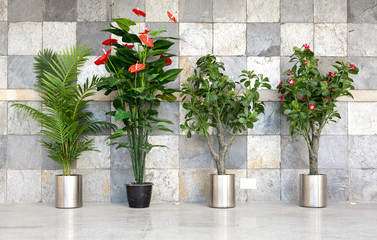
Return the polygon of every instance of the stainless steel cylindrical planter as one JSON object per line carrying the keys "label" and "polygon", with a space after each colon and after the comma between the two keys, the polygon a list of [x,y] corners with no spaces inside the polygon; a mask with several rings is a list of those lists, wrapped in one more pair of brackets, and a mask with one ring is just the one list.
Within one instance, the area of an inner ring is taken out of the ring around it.
{"label": "stainless steel cylindrical planter", "polygon": [[55,190],[55,208],[77,208],[82,207],[82,175],[72,175],[70,176],[56,175]]}
{"label": "stainless steel cylindrical planter", "polygon": [[210,174],[210,201],[209,203],[210,207],[217,208],[231,208],[235,207],[235,175],[233,174],[221,175],[214,174]]}
{"label": "stainless steel cylindrical planter", "polygon": [[325,174],[317,175],[300,174],[300,206],[305,207],[319,208],[323,208],[327,206],[327,177]]}

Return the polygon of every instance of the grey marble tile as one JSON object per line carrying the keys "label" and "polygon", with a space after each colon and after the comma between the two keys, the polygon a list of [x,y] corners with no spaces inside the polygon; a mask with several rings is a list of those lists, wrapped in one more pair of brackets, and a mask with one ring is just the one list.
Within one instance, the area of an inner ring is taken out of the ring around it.
{"label": "grey marble tile", "polygon": [[7,21],[8,17],[8,0],[0,0],[0,21]]}
{"label": "grey marble tile", "polygon": [[[165,37],[172,37],[179,38],[178,24],[174,23],[168,23],[164,28],[165,32],[160,33],[158,36]],[[179,55],[179,41],[170,39],[169,41],[175,42],[173,43],[175,44],[170,47],[171,51],[168,52],[171,54]],[[153,23],[148,23],[148,29],[152,30],[153,31],[157,31],[163,27],[164,23],[155,23],[151,22]]]}
{"label": "grey marble tile", "polygon": [[347,22],[347,0],[336,0],[332,1],[324,0],[314,0],[314,21],[317,22],[336,22],[343,23]]}
{"label": "grey marble tile", "polygon": [[109,27],[109,23],[105,22],[78,22],[77,25],[77,44],[86,44],[92,49],[92,53],[91,55],[95,56],[99,56],[103,55],[102,46],[102,42],[107,39],[108,39],[109,35],[107,32],[102,32],[101,30],[110,28]]}
{"label": "grey marble tile", "polygon": [[247,0],[247,22],[279,22],[281,13],[280,12],[280,0]]}
{"label": "grey marble tile", "polygon": [[41,170],[11,170],[7,169],[7,202],[12,203],[37,203],[41,201]]}
{"label": "grey marble tile", "polygon": [[[238,81],[242,78],[238,77],[242,74],[242,70],[246,70],[247,68],[247,58],[245,57],[217,57],[217,61],[219,61],[224,63],[225,71],[219,70],[221,71],[231,79],[237,80]],[[236,88],[241,88],[240,84],[239,86],[238,84]]]}
{"label": "grey marble tile", "polygon": [[237,4],[234,4],[234,2],[226,0],[213,0],[213,21],[216,22],[245,22],[246,20],[247,8],[247,1],[245,0],[241,0],[237,1]]}
{"label": "grey marble tile", "polygon": [[377,168],[377,164],[376,160],[377,156],[377,152],[375,150],[377,146],[377,136],[352,136],[352,135],[348,137],[349,144],[348,142],[349,160],[349,168],[366,169],[372,169]]}
{"label": "grey marble tile", "polygon": [[[289,77],[286,73],[285,75],[285,71],[287,71],[287,70],[292,68],[294,64],[290,62],[288,61],[290,61],[290,57],[281,57],[280,60],[280,80],[282,81],[289,78]],[[281,97],[277,98],[280,99],[280,98]]]}
{"label": "grey marble tile", "polygon": [[106,141],[106,136],[93,136],[89,139],[93,139],[93,143],[94,147],[99,151],[89,151],[83,152],[77,161],[77,168],[80,169],[109,169],[110,167],[110,146],[107,144],[111,141],[107,140]]}
{"label": "grey marble tile", "polygon": [[36,136],[23,136],[9,135],[7,145],[7,165],[8,169],[29,170],[34,170],[41,169],[41,163],[43,158],[48,156],[42,154],[42,147],[39,141],[40,137]]}
{"label": "grey marble tile", "polygon": [[8,108],[7,110],[8,105],[7,102],[4,102],[0,101],[0,136],[2,135],[6,135],[7,133],[7,114]]}
{"label": "grey marble tile", "polygon": [[180,17],[180,21],[183,22],[212,22],[213,16],[213,0],[181,0],[180,2],[179,0]]}
{"label": "grey marble tile", "polygon": [[336,135],[334,136],[321,136],[319,146],[319,153],[318,162],[319,168],[334,169],[348,169],[348,135]]}
{"label": "grey marble tile", "polygon": [[377,56],[377,47],[374,43],[377,36],[377,24],[348,24],[348,56]]}
{"label": "grey marble tile", "polygon": [[40,103],[38,102],[8,102],[8,134],[24,134],[31,135],[40,133],[41,129],[41,128],[38,122],[30,117],[24,119],[23,115],[23,111],[21,114],[15,107],[11,107],[12,104],[17,103],[25,104],[26,105],[32,107],[36,109],[40,109]]}
{"label": "grey marble tile", "polygon": [[[132,167],[132,163],[130,154],[128,149],[124,148],[115,149],[117,145],[111,145],[110,148],[110,152],[111,169],[131,169]],[[113,140],[111,140],[111,143],[120,142],[128,142],[127,137],[123,137]]]}
{"label": "grey marble tile", "polygon": [[213,37],[215,41],[213,43],[214,54],[224,56],[245,56],[246,50],[246,41],[245,37],[246,33],[246,24],[242,23],[215,23],[213,29],[214,27],[213,33]]}
{"label": "grey marble tile", "polygon": [[173,135],[175,136],[169,135],[162,135],[158,136],[149,136],[149,143],[155,145],[164,145],[167,147],[155,147],[147,154],[146,159],[146,168],[150,168],[155,169],[153,168],[165,169],[169,168],[170,169],[175,169],[179,168],[179,136]]}
{"label": "grey marble tile", "polygon": [[376,183],[377,179],[377,173],[375,169],[351,169],[350,172],[350,200],[356,202],[377,202],[377,193],[376,195],[377,189]]}
{"label": "grey marble tile", "polygon": [[247,141],[247,150],[248,168],[258,168],[256,169],[265,168],[280,168],[280,158],[282,154],[281,151],[281,137],[278,135],[265,135],[263,136],[256,135],[252,136],[248,136]]}
{"label": "grey marble tile", "polygon": [[377,58],[375,57],[349,57],[348,59],[351,63],[356,65],[359,69],[359,73],[356,75],[350,75],[350,76],[354,81],[354,85],[356,89],[361,90],[373,90],[377,89],[377,81],[375,80],[377,77],[377,70],[375,66],[377,66]]}
{"label": "grey marble tile", "polygon": [[94,170],[79,170],[75,173],[83,175],[83,202],[110,202],[111,187],[110,184],[110,169],[96,169]]}
{"label": "grey marble tile", "polygon": [[[17,22],[15,23],[9,23],[8,40],[8,55],[37,55],[42,49],[42,22]],[[25,44],[26,41],[29,44]]]}
{"label": "grey marble tile", "polygon": [[348,22],[353,23],[377,23],[376,9],[376,5],[375,1],[371,0],[358,1],[354,1],[348,0],[348,6],[347,4],[348,10]]}
{"label": "grey marble tile", "polygon": [[247,190],[248,194],[248,202],[276,202],[280,201],[281,184],[280,179],[280,169],[249,169],[247,177],[256,179],[256,183],[257,189]]}
{"label": "grey marble tile", "polygon": [[92,22],[99,21],[110,21],[111,9],[111,5],[112,1],[108,0],[77,0],[77,21],[84,22],[88,21]]}
{"label": "grey marble tile", "polygon": [[212,33],[213,35],[212,28],[212,24],[202,23],[180,23],[179,28],[181,42],[180,40],[180,56],[200,56],[212,53]]}
{"label": "grey marble tile", "polygon": [[327,176],[327,193],[328,201],[331,202],[345,202],[349,201],[350,186],[349,185],[349,171],[346,169],[320,169],[320,173],[322,174],[326,174]]}
{"label": "grey marble tile", "polygon": [[63,173],[62,172],[61,170],[43,170],[41,174],[41,178],[42,198],[42,203],[54,203],[55,201],[55,184],[56,180],[55,176]]}
{"label": "grey marble tile", "polygon": [[7,170],[5,169],[0,169],[0,204],[2,204],[6,202],[6,186]]}
{"label": "grey marble tile", "polygon": [[8,51],[8,24],[5,22],[0,22],[0,55],[7,55]]}
{"label": "grey marble tile", "polygon": [[242,178],[246,178],[247,176],[247,170],[245,169],[227,169],[226,173],[229,174],[234,174],[235,176],[235,189],[236,199],[236,203],[243,203],[247,202],[248,198],[248,195],[247,190],[243,189],[240,188],[240,179]]}
{"label": "grey marble tile", "polygon": [[8,76],[7,72],[8,64],[7,57],[5,56],[0,56],[0,89],[6,89],[8,84]]}
{"label": "grey marble tile", "polygon": [[180,170],[179,177],[180,184],[179,189],[179,197],[180,201],[185,202],[209,202],[209,195],[210,187],[209,180],[210,174],[214,174],[215,172],[214,170],[210,170],[204,169],[201,170],[197,169],[187,170],[189,169]]}
{"label": "grey marble tile", "polygon": [[[139,17],[135,14],[132,11],[132,9],[139,7],[140,10],[145,11],[145,0],[113,0],[112,4],[113,3],[111,11],[112,15],[112,18],[126,18],[136,22],[139,21]],[[142,17],[140,17],[140,20],[142,21],[146,20]],[[150,14],[147,11],[146,14]]]}
{"label": "grey marble tile", "polygon": [[77,20],[77,0],[67,0],[63,1],[57,0],[44,0],[43,16],[43,20],[46,21],[60,21],[73,22]]}
{"label": "grey marble tile", "polygon": [[[148,22],[167,22],[169,19],[166,11],[170,11],[175,17],[177,21],[180,21],[180,13],[181,9],[179,9],[179,1],[177,0],[145,0],[146,20]],[[179,12],[177,11],[180,10]]]}
{"label": "grey marble tile", "polygon": [[156,203],[175,202],[179,201],[179,169],[148,169],[145,173],[145,182],[153,182],[152,193],[152,197],[151,202]]}
{"label": "grey marble tile", "polygon": [[309,166],[309,157],[308,152],[307,145],[303,137],[301,136],[297,136],[293,137],[289,136],[282,136],[281,139],[281,168],[284,169],[307,169]]}
{"label": "grey marble tile", "polygon": [[134,182],[134,176],[132,170],[128,169],[129,170],[125,170],[111,169],[111,203],[126,203],[128,202],[127,197],[127,193],[125,184],[129,183]]}
{"label": "grey marble tile", "polygon": [[275,135],[280,134],[281,104],[280,102],[265,102],[265,113],[259,115],[259,119],[258,121],[254,123],[254,128],[252,129],[248,129],[248,134],[251,135]]}
{"label": "grey marble tile", "polygon": [[[318,66],[318,70],[324,75],[328,73],[329,72],[335,72],[336,70],[337,69],[332,66],[335,65],[336,65],[336,61],[347,62],[347,57],[342,57],[336,56],[338,57],[332,57],[320,56],[319,59]],[[350,75],[350,77],[354,76],[355,75]]]}
{"label": "grey marble tile", "polygon": [[77,26],[75,22],[43,22],[43,49],[51,49],[56,52],[62,53],[65,49],[71,49],[72,46],[76,44],[76,26]]}
{"label": "grey marble tile", "polygon": [[[105,68],[105,65],[97,65],[94,63],[97,59],[99,57],[95,56],[87,56],[88,60],[84,63],[83,67],[81,67],[81,71],[78,77],[77,82],[79,84],[83,85],[86,81],[88,78],[90,83],[92,79],[94,75],[95,75],[100,78],[103,77],[108,77],[109,75]],[[102,51],[102,53],[101,56],[103,53]]]}
{"label": "grey marble tile", "polygon": [[280,5],[281,3],[281,22],[313,22],[314,9],[313,8],[313,0],[281,0]]}
{"label": "grey marble tile", "polygon": [[326,124],[322,131],[321,135],[347,135],[348,131],[348,103],[344,102],[338,102],[336,103],[336,107],[335,109],[337,110],[341,117],[340,119],[336,118],[333,119],[337,121],[335,122],[330,122]]}
{"label": "grey marble tile", "polygon": [[33,66],[36,61],[34,60],[34,56],[8,56],[8,88],[13,89],[37,89],[33,86],[38,83],[35,75]]}
{"label": "grey marble tile", "polygon": [[248,23],[247,26],[247,56],[264,56],[268,57],[273,56],[280,56],[280,24],[276,23]]}
{"label": "grey marble tile", "polygon": [[299,200],[299,175],[302,174],[308,174],[309,172],[308,170],[300,169],[282,169],[281,172],[281,201],[284,203],[291,203],[298,204]]}
{"label": "grey marble tile", "polygon": [[164,125],[174,132],[173,133],[160,130],[156,128],[153,129],[152,135],[164,135],[179,134],[179,104],[178,102],[174,102],[170,103],[165,101],[162,101],[158,107],[153,107],[159,112],[157,118],[162,119],[167,119],[173,122],[173,125],[164,123],[158,124],[160,125]]}
{"label": "grey marble tile", "polygon": [[[89,105],[85,111],[88,111],[93,113],[93,120],[98,121],[102,121],[110,123],[110,115],[106,115],[106,113],[111,111],[111,102],[101,102],[98,101],[94,102],[90,102]],[[110,128],[106,128],[108,129],[103,129],[101,132],[96,134],[97,135],[109,135],[111,130]]]}
{"label": "grey marble tile", "polygon": [[6,166],[7,160],[7,151],[8,143],[7,145],[8,140],[8,136],[0,136],[0,169],[5,169],[8,167]]}
{"label": "grey marble tile", "polygon": [[180,136],[179,142],[180,156],[180,168],[190,169],[191,168],[215,168],[215,162],[212,157],[209,150],[207,143],[204,137],[200,135],[194,135],[190,138],[186,138],[186,136]]}
{"label": "grey marble tile", "polygon": [[42,21],[43,15],[42,16],[43,4],[43,0],[31,0],[27,1],[19,0],[9,0],[8,3],[8,21],[17,22],[35,22]]}
{"label": "grey marble tile", "polygon": [[[247,137],[245,136],[236,136],[234,141],[226,155],[226,159],[225,163],[226,169],[244,169],[246,168],[247,160]],[[218,143],[217,138],[218,137],[214,136],[214,148],[217,152],[218,150]],[[225,141],[229,141],[230,137],[231,136],[227,136]]]}

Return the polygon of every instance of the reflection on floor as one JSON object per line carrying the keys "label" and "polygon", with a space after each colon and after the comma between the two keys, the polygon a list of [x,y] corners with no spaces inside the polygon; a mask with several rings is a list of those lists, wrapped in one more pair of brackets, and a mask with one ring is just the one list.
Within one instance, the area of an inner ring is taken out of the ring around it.
{"label": "reflection on floor", "polygon": [[104,204],[84,204],[84,208],[76,209],[57,209],[48,204],[0,205],[0,239],[66,239],[70,240],[101,239],[125,239],[134,240],[145,239],[168,240],[172,239],[185,240],[199,240],[214,239],[218,240],[235,239],[239,240],[250,239],[274,239],[279,240],[306,239],[377,239],[377,204],[331,204],[325,209],[313,209],[278,203],[274,204],[239,204],[233,209],[216,209],[210,208],[205,204],[153,204],[147,209],[130,209],[126,204]]}

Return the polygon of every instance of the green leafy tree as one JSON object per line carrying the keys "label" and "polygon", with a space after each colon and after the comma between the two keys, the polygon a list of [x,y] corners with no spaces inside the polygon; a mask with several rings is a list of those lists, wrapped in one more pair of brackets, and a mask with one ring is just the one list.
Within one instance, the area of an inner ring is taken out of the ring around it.
{"label": "green leafy tree", "polygon": [[352,80],[349,75],[358,73],[359,69],[350,63],[336,62],[335,68],[335,72],[330,72],[326,75],[321,75],[318,69],[318,60],[314,56],[308,45],[304,44],[302,48],[294,47],[294,53],[291,57],[290,62],[294,63],[293,67],[285,72],[287,78],[278,85],[278,91],[282,94],[281,98],[284,102],[282,109],[283,113],[287,116],[290,123],[290,132],[292,136],[299,134],[303,136],[307,144],[309,153],[310,175],[318,175],[318,155],[320,135],[325,125],[330,121],[334,122],[341,117],[336,108],[335,110],[337,99],[342,96],[346,96],[353,97],[349,90],[354,88],[352,85]]}
{"label": "green leafy tree", "polygon": [[[138,185],[144,183],[144,173],[146,156],[153,147],[163,147],[163,145],[151,145],[148,138],[154,127],[164,131],[172,131],[164,124],[174,124],[166,119],[158,118],[158,111],[155,107],[160,105],[160,100],[165,100],[172,103],[176,98],[173,93],[177,91],[166,87],[167,84],[175,80],[182,69],[173,69],[166,70],[166,66],[170,65],[173,54],[168,53],[169,49],[174,43],[170,41],[171,37],[164,37],[158,36],[163,30],[166,24],[158,31],[152,31],[145,29],[143,33],[139,26],[139,35],[130,32],[130,27],[137,24],[130,20],[122,18],[113,19],[119,27],[111,25],[110,29],[102,30],[111,33],[122,38],[124,45],[119,44],[117,40],[111,38],[103,42],[103,44],[112,46],[115,51],[115,56],[107,55],[112,49],[106,51],[104,55],[97,60],[95,64],[105,64],[107,70],[110,74],[110,77],[103,77],[98,85],[98,90],[105,89],[105,95],[115,92],[116,96],[113,101],[114,111],[107,113],[123,123],[122,127],[111,136],[109,138],[113,140],[123,136],[127,137],[128,142],[117,142],[113,143],[119,148],[127,148],[130,153],[135,181]],[[145,13],[139,10],[134,10],[137,15],[145,17]],[[175,20],[172,16],[170,20]]]}
{"label": "green leafy tree", "polygon": [[37,80],[36,89],[42,99],[41,110],[35,109],[26,105],[20,104],[13,104],[12,107],[16,107],[26,117],[31,117],[36,120],[41,124],[43,134],[48,140],[41,140],[42,146],[46,148],[51,159],[61,165],[64,175],[69,176],[71,172],[71,167],[73,163],[83,152],[95,150],[93,143],[93,139],[88,140],[87,135],[91,133],[95,134],[106,128],[113,127],[109,123],[93,120],[93,113],[86,110],[90,101],[88,97],[93,96],[95,92],[89,91],[94,89],[99,80],[95,75],[90,82],[88,78],[84,85],[75,84],[80,70],[90,53],[90,49],[86,46],[82,47],[73,46],[70,50],[65,50],[61,56],[51,50],[47,49],[39,53],[35,58],[36,62],[34,65]]}
{"label": "green leafy tree", "polygon": [[[259,101],[259,97],[258,88],[263,87],[270,89],[269,80],[261,75],[257,76],[253,71],[242,71],[241,81],[234,81],[220,71],[225,69],[222,62],[217,62],[213,55],[207,55],[201,58],[196,62],[197,67],[194,72],[193,76],[187,79],[188,84],[182,84],[182,92],[183,100],[189,100],[183,104],[183,108],[187,110],[185,117],[185,123],[180,126],[182,131],[187,131],[187,137],[190,138],[193,132],[204,136],[208,145],[211,154],[216,163],[218,174],[222,175],[226,174],[225,165],[226,153],[230,148],[235,138],[236,134],[253,128],[259,114],[264,112],[264,103]],[[217,152],[215,149],[209,131],[211,127],[216,129],[216,134],[219,147]],[[235,89],[237,85],[242,85],[247,89],[241,90]],[[255,81],[253,88],[252,81]],[[229,141],[225,138],[229,136]]]}

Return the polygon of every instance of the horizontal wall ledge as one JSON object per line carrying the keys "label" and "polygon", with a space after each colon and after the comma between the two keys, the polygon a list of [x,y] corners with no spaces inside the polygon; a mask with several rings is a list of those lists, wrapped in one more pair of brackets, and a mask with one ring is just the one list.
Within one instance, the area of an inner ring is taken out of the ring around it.
{"label": "horizontal wall ledge", "polygon": [[[29,89],[0,89],[0,101],[41,101],[41,99],[38,94],[38,93],[33,90]],[[351,90],[350,92],[353,94],[354,98],[347,97],[343,97],[339,98],[339,101],[346,102],[377,102],[377,90]],[[277,90],[260,90],[260,99],[263,101],[280,101],[280,95]],[[103,91],[97,93],[91,98],[95,101],[111,101],[114,95],[105,96]],[[182,101],[178,93],[176,93],[177,101]]]}

